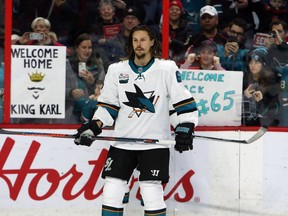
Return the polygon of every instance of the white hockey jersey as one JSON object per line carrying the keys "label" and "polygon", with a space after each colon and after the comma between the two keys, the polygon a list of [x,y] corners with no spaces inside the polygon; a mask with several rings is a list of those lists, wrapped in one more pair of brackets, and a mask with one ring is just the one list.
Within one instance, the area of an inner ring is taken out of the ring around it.
{"label": "white hockey jersey", "polygon": [[[98,99],[98,107],[92,119],[98,119],[102,121],[104,126],[112,126],[115,120],[114,136],[119,137],[156,139],[163,140],[171,139],[171,135],[169,111],[172,107],[176,111],[175,116],[177,123],[190,122],[198,125],[198,114],[195,101],[191,94],[182,84],[180,74],[174,61],[153,58],[146,67],[137,67],[132,60],[122,61],[118,63],[111,64],[106,75],[103,89]],[[127,149],[142,150],[146,149],[170,147],[156,144],[147,144],[115,142],[111,144],[120,148]]]}

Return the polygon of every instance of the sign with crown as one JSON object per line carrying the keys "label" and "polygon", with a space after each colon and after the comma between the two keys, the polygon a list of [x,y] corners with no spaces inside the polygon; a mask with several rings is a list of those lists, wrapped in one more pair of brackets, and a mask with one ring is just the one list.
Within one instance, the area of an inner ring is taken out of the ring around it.
{"label": "sign with crown", "polygon": [[11,69],[11,118],[56,119],[61,119],[65,117],[65,90],[66,68],[66,46],[40,46],[18,45],[13,45],[11,52],[11,62],[12,60]]}

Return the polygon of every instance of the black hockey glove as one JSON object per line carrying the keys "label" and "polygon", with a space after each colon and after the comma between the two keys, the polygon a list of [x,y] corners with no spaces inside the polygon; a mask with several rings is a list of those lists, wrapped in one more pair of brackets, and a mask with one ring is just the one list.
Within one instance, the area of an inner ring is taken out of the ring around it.
{"label": "black hockey glove", "polygon": [[194,128],[194,124],[192,123],[180,123],[182,124],[178,124],[175,129],[175,139],[176,143],[174,147],[175,150],[181,153],[184,151],[192,150],[193,148],[193,140]]}
{"label": "black hockey glove", "polygon": [[102,129],[98,127],[96,120],[92,120],[91,122],[83,124],[80,128],[77,129],[78,132],[77,133],[75,136],[75,138],[74,143],[77,145],[91,146],[94,140],[93,141],[93,136],[95,136],[99,135],[102,131]]}

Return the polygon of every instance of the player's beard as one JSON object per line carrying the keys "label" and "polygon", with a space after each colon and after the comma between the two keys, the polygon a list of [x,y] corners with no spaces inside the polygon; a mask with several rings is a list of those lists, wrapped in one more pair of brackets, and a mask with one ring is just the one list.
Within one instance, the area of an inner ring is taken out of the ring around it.
{"label": "player's beard", "polygon": [[145,53],[139,54],[135,53],[135,57],[140,60],[145,58],[146,54]]}

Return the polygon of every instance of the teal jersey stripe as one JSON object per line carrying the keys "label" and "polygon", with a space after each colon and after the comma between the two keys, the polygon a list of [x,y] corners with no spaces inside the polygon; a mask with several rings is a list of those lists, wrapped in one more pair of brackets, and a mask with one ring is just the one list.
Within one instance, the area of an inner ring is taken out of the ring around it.
{"label": "teal jersey stripe", "polygon": [[116,208],[108,206],[102,205],[102,216],[123,216],[123,208]]}
{"label": "teal jersey stripe", "polygon": [[97,107],[101,107],[105,108],[114,120],[117,118],[119,110],[119,107],[112,105],[100,102],[98,102]]}
{"label": "teal jersey stripe", "polygon": [[195,98],[192,98],[185,100],[173,105],[178,115],[190,112],[193,112],[197,110],[197,105],[194,99]]}

